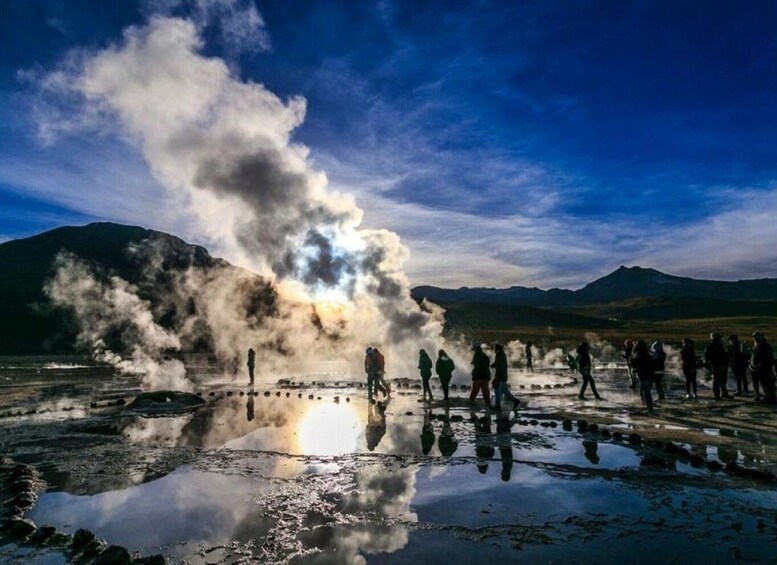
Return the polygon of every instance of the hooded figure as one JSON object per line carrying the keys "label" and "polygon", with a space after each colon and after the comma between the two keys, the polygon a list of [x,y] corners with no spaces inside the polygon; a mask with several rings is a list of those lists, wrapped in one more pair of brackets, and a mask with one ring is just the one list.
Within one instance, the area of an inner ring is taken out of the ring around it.
{"label": "hooded figure", "polygon": [[663,342],[659,340],[655,340],[651,346],[650,352],[654,362],[654,380],[659,400],[665,399],[664,379],[666,355],[663,346]]}
{"label": "hooded figure", "polygon": [[474,404],[477,394],[482,391],[482,395],[488,407],[490,407],[490,393],[489,389],[490,371],[490,361],[487,355],[483,352],[480,344],[478,343],[472,345],[473,355],[471,363],[473,367],[472,372],[472,388],[469,399],[470,404]]}
{"label": "hooded figure", "polygon": [[452,375],[455,369],[455,365],[453,361],[444,350],[440,349],[438,353],[438,357],[435,366],[435,371],[441,383],[445,403],[449,403],[449,385],[452,378]]}
{"label": "hooded figure", "polygon": [[631,364],[639,379],[642,399],[647,406],[648,412],[652,413],[654,409],[652,394],[651,390],[654,382],[654,360],[648,349],[647,343],[640,338],[634,345],[634,350],[631,357]]}

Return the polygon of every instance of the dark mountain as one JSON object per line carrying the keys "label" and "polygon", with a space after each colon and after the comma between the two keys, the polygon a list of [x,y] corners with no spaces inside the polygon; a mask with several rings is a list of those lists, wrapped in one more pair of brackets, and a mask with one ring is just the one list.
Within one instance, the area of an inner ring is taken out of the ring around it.
{"label": "dark mountain", "polygon": [[644,297],[703,298],[734,301],[741,300],[777,300],[777,279],[742,280],[733,282],[702,280],[669,275],[653,269],[622,267],[576,291],[555,289],[545,291],[536,288],[512,287],[506,289],[476,288],[445,289],[428,286],[415,287],[412,292],[416,300],[428,299],[434,301],[498,304],[517,304],[548,307],[579,306],[609,303]]}
{"label": "dark mountain", "polygon": [[[11,354],[36,353],[72,353],[77,328],[68,313],[53,307],[43,290],[45,283],[54,273],[54,259],[61,251],[70,252],[88,263],[104,278],[115,275],[137,286],[140,297],[160,306],[155,312],[161,325],[169,328],[180,315],[175,309],[192,308],[190,304],[183,305],[159,298],[169,295],[176,274],[193,267],[206,271],[217,269],[237,269],[224,260],[212,257],[204,247],[189,244],[174,236],[153,230],[110,223],[94,223],[86,226],[58,228],[29,238],[0,243],[0,353]],[[275,300],[274,290],[257,275],[255,292],[257,305],[271,303]]]}

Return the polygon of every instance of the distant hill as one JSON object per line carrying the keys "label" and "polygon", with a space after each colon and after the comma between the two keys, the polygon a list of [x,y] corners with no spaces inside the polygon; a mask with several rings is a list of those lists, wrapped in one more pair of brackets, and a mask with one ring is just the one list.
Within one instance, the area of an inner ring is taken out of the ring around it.
{"label": "distant hill", "polygon": [[[77,328],[66,312],[53,308],[43,290],[45,281],[53,275],[53,260],[62,251],[68,251],[98,268],[104,276],[116,275],[139,287],[139,296],[158,305],[168,302],[160,299],[165,293],[172,276],[193,267],[205,270],[220,268],[238,269],[224,260],[212,257],[204,247],[189,244],[174,236],[153,230],[111,223],[94,223],[86,226],[58,228],[32,237],[0,243],[0,354],[49,353],[72,352]],[[265,302],[275,300],[274,290],[257,275],[257,291]],[[162,325],[176,317],[175,305],[170,305],[167,311],[158,312]],[[150,260],[161,263],[156,265],[156,278],[150,282],[145,275]],[[137,252],[131,253],[133,247]]]}
{"label": "distant hill", "polygon": [[536,288],[512,287],[504,289],[484,288],[471,288],[447,289],[429,286],[418,286],[411,291],[416,300],[427,298],[432,301],[443,301],[449,303],[465,303],[504,304],[555,307],[581,306],[612,303],[636,298],[661,297],[746,301],[755,300],[768,301],[777,300],[777,279],[742,280],[733,282],[704,280],[669,275],[653,269],[622,266],[615,271],[575,291],[558,289],[543,290]]}

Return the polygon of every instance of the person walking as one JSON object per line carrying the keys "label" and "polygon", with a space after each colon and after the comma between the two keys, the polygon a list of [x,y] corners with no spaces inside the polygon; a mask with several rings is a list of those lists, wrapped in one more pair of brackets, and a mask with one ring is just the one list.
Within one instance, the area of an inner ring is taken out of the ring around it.
{"label": "person walking", "polygon": [[490,393],[489,389],[490,373],[490,361],[487,355],[482,351],[482,347],[478,342],[472,345],[473,357],[471,363],[473,367],[472,372],[472,388],[469,399],[470,404],[474,404],[479,391],[482,395],[487,407],[490,407]]}
{"label": "person walking", "polygon": [[666,354],[663,347],[663,342],[659,340],[655,340],[651,346],[650,352],[654,360],[654,380],[659,401],[665,399],[664,377],[665,371]]}
{"label": "person walking", "polygon": [[576,350],[577,358],[577,366],[583,381],[582,384],[579,395],[579,399],[584,400],[586,396],[584,396],[586,389],[589,384],[596,400],[602,400],[602,397],[598,394],[594,380],[592,376],[592,362],[590,354],[590,346],[588,342],[585,341],[580,344]]}
{"label": "person walking", "polygon": [[698,398],[697,391],[697,372],[699,364],[699,360],[697,355],[694,341],[689,338],[685,338],[682,342],[680,353],[683,374],[685,378],[686,399]]}
{"label": "person walking", "polygon": [[533,345],[531,341],[528,341],[525,347],[526,362],[527,370],[533,373],[533,356],[532,347]]}
{"label": "person walking", "polygon": [[710,342],[705,351],[704,358],[710,367],[713,378],[713,392],[715,400],[726,399],[731,398],[727,390],[727,386],[728,370],[729,366],[727,353],[722,341],[722,337],[718,332],[713,332],[710,336]]}
{"label": "person walking", "polygon": [[430,385],[430,380],[432,376],[432,372],[433,364],[431,359],[425,350],[421,349],[419,352],[419,358],[418,367],[422,381],[423,391],[423,401],[426,402],[428,397],[429,402],[433,401],[432,391]]}
{"label": "person walking", "polygon": [[762,387],[764,392],[763,401],[772,404],[777,402],[777,395],[775,389],[774,372],[774,355],[773,350],[763,334],[760,332],[753,333],[753,349],[751,361],[751,370],[753,377],[753,386],[756,393],[756,398],[760,399],[758,384]]}
{"label": "person walking", "polygon": [[253,348],[249,348],[247,355],[247,365],[249,376],[249,384],[252,385],[254,384],[254,379],[255,361],[256,353]]}
{"label": "person walking", "polygon": [[453,361],[444,350],[440,349],[438,353],[438,357],[435,364],[435,371],[440,381],[444,397],[443,400],[446,404],[449,403],[449,387],[452,375],[455,369],[455,365]]}
{"label": "person walking", "polygon": [[627,370],[630,382],[630,388],[635,389],[639,387],[639,381],[631,365],[631,357],[633,353],[634,347],[634,342],[631,338],[624,341],[624,348],[622,356],[626,362]]}
{"label": "person walking", "polygon": [[503,395],[512,401],[514,411],[519,406],[519,401],[511,392],[507,383],[508,377],[508,361],[502,344],[495,344],[495,360],[491,367],[495,369],[494,375],[493,386],[495,394],[495,410],[501,410],[501,399]]}
{"label": "person walking", "polygon": [[390,389],[389,385],[385,379],[385,359],[383,355],[377,347],[373,347],[374,364],[376,381],[379,386],[379,390],[383,393],[384,398],[390,395]]}
{"label": "person walking", "polygon": [[368,399],[372,402],[373,395],[377,395],[379,389],[385,396],[386,392],[380,384],[377,374],[377,367],[375,353],[375,349],[371,347],[368,347],[365,352],[364,369],[367,376]]}
{"label": "person walking", "polygon": [[735,333],[728,337],[728,347],[727,351],[730,366],[734,375],[736,383],[736,389],[735,396],[740,396],[748,393],[747,369],[748,361],[742,344]]}
{"label": "person walking", "polygon": [[654,371],[654,361],[648,349],[647,343],[643,339],[638,339],[635,344],[631,359],[631,364],[635,371],[640,382],[641,395],[643,402],[647,407],[649,413],[654,413],[654,407],[651,389],[653,385]]}

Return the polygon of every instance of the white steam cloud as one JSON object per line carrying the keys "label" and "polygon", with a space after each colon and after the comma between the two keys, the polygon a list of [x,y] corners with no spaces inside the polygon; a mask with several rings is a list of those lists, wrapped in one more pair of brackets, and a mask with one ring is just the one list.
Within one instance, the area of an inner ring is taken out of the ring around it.
{"label": "white steam cloud", "polygon": [[[202,0],[195,2],[160,2],[162,15],[152,15],[146,25],[126,29],[122,42],[97,52],[70,54],[61,68],[38,78],[44,94],[66,103],[75,114],[62,122],[61,131],[98,124],[101,131],[114,130],[137,147],[175,205],[170,214],[195,218],[202,236],[228,252],[229,258],[273,280],[280,298],[275,312],[256,323],[236,315],[246,300],[247,274],[222,269],[216,274],[193,270],[178,274],[171,297],[192,296],[197,304],[197,320],[208,327],[218,352],[233,360],[250,346],[267,344],[262,368],[273,369],[281,362],[332,359],[360,359],[365,345],[378,345],[387,355],[389,373],[414,369],[418,347],[434,351],[441,343],[441,320],[421,310],[411,298],[402,265],[409,255],[396,234],[383,230],[358,229],[363,213],[349,196],[328,191],[326,175],[310,167],[307,148],[290,139],[305,117],[306,103],[300,96],[283,101],[261,84],[243,80],[223,59],[203,55],[202,29],[214,22],[242,48],[251,36],[263,49],[269,46],[262,19],[251,2]],[[121,365],[101,343],[101,329],[116,317],[139,316],[143,330],[131,363],[158,375],[160,367],[145,362],[157,358],[163,350],[180,348],[181,334],[196,325],[191,320],[170,333],[155,323],[148,306],[123,282],[113,277],[109,286],[96,284],[86,268],[66,257],[48,292],[59,305],[70,304],[86,328],[81,337],[105,360]],[[47,120],[41,128],[49,137],[58,132],[58,123]],[[188,6],[188,17],[172,16]]]}

